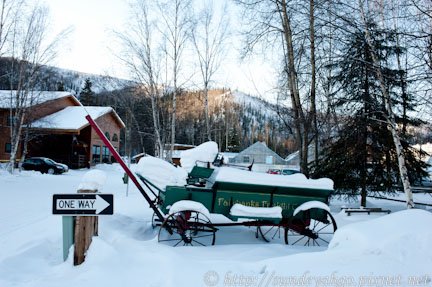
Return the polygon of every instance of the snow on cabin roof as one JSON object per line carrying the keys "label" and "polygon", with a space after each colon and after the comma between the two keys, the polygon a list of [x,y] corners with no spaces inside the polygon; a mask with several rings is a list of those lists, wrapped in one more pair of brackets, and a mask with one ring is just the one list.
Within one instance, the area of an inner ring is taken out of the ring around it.
{"label": "snow on cabin roof", "polygon": [[[23,106],[27,107],[32,106],[53,100],[69,96],[71,96],[78,102],[79,102],[72,93],[68,92],[52,91],[32,91],[28,96]],[[0,108],[10,109],[11,105],[16,107],[16,96],[17,90],[0,90]]]}
{"label": "snow on cabin roof", "polygon": [[213,173],[209,180],[211,182],[224,182],[241,183],[257,185],[275,186],[284,187],[292,187],[314,189],[322,189],[333,190],[334,185],[332,180],[328,178],[313,179],[309,179],[304,175],[300,173],[289,175],[281,175],[253,172],[227,167],[222,167]]}
{"label": "snow on cabin roof", "polygon": [[32,128],[48,129],[69,130],[79,130],[88,125],[89,123],[85,117],[88,113],[94,120],[108,113],[113,112],[123,126],[124,124],[115,112],[111,107],[79,106],[71,106],[64,109],[35,121],[31,124]]}

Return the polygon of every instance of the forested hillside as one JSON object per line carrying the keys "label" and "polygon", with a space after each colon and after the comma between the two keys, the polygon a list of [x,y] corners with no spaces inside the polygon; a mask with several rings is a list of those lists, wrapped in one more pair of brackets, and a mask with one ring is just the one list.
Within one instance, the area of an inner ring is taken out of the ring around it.
{"label": "forested hillside", "polygon": [[[282,156],[286,155],[295,150],[294,141],[285,124],[291,121],[289,109],[284,109],[280,116],[277,112],[277,107],[261,99],[240,92],[227,89],[216,89],[209,91],[209,109],[211,133],[210,138],[217,142],[221,151],[228,151],[237,152],[242,150],[257,141],[262,141]],[[132,154],[143,152],[155,154],[155,143],[151,104],[150,98],[142,95],[137,87],[131,87],[126,89],[100,93],[94,95],[94,104],[101,105],[112,105],[127,124],[131,140],[125,148],[130,149]],[[176,143],[198,145],[206,141],[203,100],[203,91],[182,91],[177,99]],[[168,145],[168,140],[170,136],[170,126],[171,98],[169,93],[165,93],[158,99],[159,111],[158,109],[161,136],[163,143]],[[285,118],[284,122],[281,117]]]}
{"label": "forested hillside", "polygon": [[[61,90],[73,92],[84,105],[108,105],[113,106],[128,124],[131,139],[130,143],[126,143],[131,149],[132,154],[144,151],[150,154],[154,154],[154,131],[150,98],[146,94],[141,92],[137,84],[131,81],[106,76],[90,74],[67,70],[51,66],[42,66],[37,69],[36,90],[57,91]],[[210,137],[219,144],[221,151],[239,151],[257,141],[263,141],[276,151],[283,156],[294,150],[293,143],[287,130],[277,112],[277,107],[259,98],[237,91],[232,91],[228,89],[215,89],[209,91],[209,105],[211,133]],[[204,95],[202,91],[192,91],[182,90],[178,97],[176,132],[176,143],[197,145],[206,141],[204,119]],[[160,104],[160,121],[164,144],[168,143],[166,139],[170,136],[169,123],[170,106],[172,101],[169,92],[163,92],[159,100]],[[14,62],[9,58],[0,58],[0,89],[16,89],[18,79],[9,76],[9,71],[14,69]],[[289,111],[284,110],[284,117],[290,122]]]}

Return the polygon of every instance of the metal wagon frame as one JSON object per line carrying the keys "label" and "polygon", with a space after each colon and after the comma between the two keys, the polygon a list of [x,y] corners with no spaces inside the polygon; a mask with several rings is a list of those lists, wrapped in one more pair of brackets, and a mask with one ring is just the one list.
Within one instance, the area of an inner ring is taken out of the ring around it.
{"label": "metal wagon frame", "polygon": [[[154,212],[152,220],[153,227],[159,227],[158,241],[174,246],[193,245],[215,245],[216,232],[220,227],[233,226],[239,226],[256,227],[255,237],[261,237],[266,243],[280,237],[282,232],[285,244],[298,244],[319,246],[328,244],[337,227],[336,222],[326,206],[331,190],[246,184],[230,182],[215,182],[209,187],[201,186],[212,173],[210,168],[197,169],[194,176],[194,169],[190,174],[189,182],[200,186],[168,186],[164,192],[143,176],[137,175],[143,185],[141,185],[134,173],[129,169],[118,153],[92,118],[88,114],[86,118],[90,124],[146,200]],[[239,216],[231,215],[230,210],[235,203],[248,203],[255,202],[256,208],[270,208],[276,206],[282,206],[282,217]],[[176,203],[183,200],[199,203],[204,209],[192,208],[170,212],[170,208]],[[208,212],[221,214],[234,221],[226,222],[211,222]],[[310,201],[317,201],[324,206],[312,205],[308,206]],[[153,201],[150,197],[144,187],[156,197]]]}

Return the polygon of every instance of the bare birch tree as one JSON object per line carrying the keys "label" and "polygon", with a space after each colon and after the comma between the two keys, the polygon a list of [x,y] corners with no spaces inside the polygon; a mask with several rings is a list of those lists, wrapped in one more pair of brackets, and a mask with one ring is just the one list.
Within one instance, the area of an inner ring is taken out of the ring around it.
{"label": "bare birch tree", "polygon": [[[318,143],[317,135],[316,108],[316,96],[315,21],[315,14],[316,6],[313,0],[307,2],[280,0],[237,0],[245,9],[245,14],[250,22],[246,46],[248,51],[253,50],[256,43],[268,41],[272,45],[278,42],[277,39],[282,39],[282,46],[278,53],[282,52],[284,66],[281,72],[285,80],[282,94],[286,94],[290,99],[291,110],[293,114],[294,132],[300,159],[300,169],[305,175],[309,175],[308,157],[310,145],[313,139]],[[310,44],[310,59],[309,64],[304,64],[306,57],[306,42],[309,37]],[[277,35],[272,40],[268,39],[269,35]],[[304,25],[305,20],[309,22],[309,28]],[[308,75],[307,79],[301,76]]]}
{"label": "bare birch tree", "polygon": [[227,12],[227,8],[226,4],[217,15],[214,10],[215,2],[212,0],[208,0],[203,3],[204,7],[197,16],[197,20],[194,26],[192,37],[193,42],[198,58],[204,91],[204,111],[206,130],[206,136],[207,140],[211,141],[211,131],[209,115],[209,107],[208,92],[214,75],[220,67],[223,54],[225,50],[224,44],[225,44],[227,37],[227,29],[228,25]]}
{"label": "bare birch tree", "polygon": [[391,132],[393,140],[396,150],[398,161],[399,171],[404,190],[406,197],[407,208],[414,208],[413,196],[409,179],[408,175],[408,171],[406,166],[404,153],[399,134],[397,127],[395,116],[393,110],[393,106],[391,98],[386,87],[385,80],[382,73],[381,69],[372,41],[368,25],[367,16],[365,12],[365,6],[364,0],[359,0],[358,3],[360,9],[361,17],[364,26],[365,34],[366,41],[368,45],[371,52],[372,59],[375,69],[376,74],[378,79],[386,110],[386,117],[387,123]]}
{"label": "bare birch tree", "polygon": [[191,0],[165,0],[158,3],[159,12],[162,22],[159,28],[163,34],[167,44],[166,49],[166,54],[171,63],[172,93],[171,127],[170,151],[167,158],[171,161],[175,143],[176,123],[177,105],[176,100],[179,88],[179,81],[182,64],[183,54],[186,44],[190,36],[191,22]]}
{"label": "bare birch tree", "polygon": [[140,89],[144,95],[148,95],[151,99],[154,136],[156,147],[155,151],[157,156],[162,156],[163,152],[163,144],[161,134],[161,127],[159,119],[159,101],[161,96],[160,75],[161,67],[157,65],[161,62],[161,55],[156,52],[155,33],[155,26],[150,18],[149,13],[148,1],[142,0],[137,0],[132,7],[133,14],[132,17],[133,20],[127,32],[116,33],[126,52],[120,58],[127,66],[135,79],[141,84]]}
{"label": "bare birch tree", "polygon": [[12,67],[9,73],[11,88],[10,101],[10,120],[11,154],[8,169],[12,174],[17,157],[26,118],[29,112],[29,107],[34,104],[39,93],[34,92],[41,66],[45,65],[55,58],[58,46],[62,40],[64,40],[70,30],[68,29],[62,32],[51,41],[47,43],[48,21],[49,10],[44,6],[37,5],[30,8],[30,11],[26,15],[24,9],[21,9],[22,19],[18,19],[14,23],[9,40],[10,52],[13,62]]}
{"label": "bare birch tree", "polygon": [[18,20],[18,12],[23,3],[23,0],[1,0],[0,3],[0,58],[5,52],[5,47],[10,36],[12,32],[13,26]]}

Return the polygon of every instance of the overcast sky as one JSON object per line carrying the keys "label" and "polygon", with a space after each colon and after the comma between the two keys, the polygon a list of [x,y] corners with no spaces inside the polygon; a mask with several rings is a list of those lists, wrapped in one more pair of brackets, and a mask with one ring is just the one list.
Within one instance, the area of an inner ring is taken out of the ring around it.
{"label": "overcast sky", "polygon": [[[115,41],[113,41],[112,31],[122,31],[126,25],[129,13],[129,8],[127,0],[75,0],[71,1],[61,0],[46,0],[46,4],[49,6],[53,32],[58,32],[68,27],[73,27],[73,31],[54,64],[60,67],[84,72],[100,74],[107,74],[128,79],[128,75],[114,55],[119,52],[120,48],[115,46]],[[273,69],[267,60],[263,60],[258,57],[245,63],[240,63],[235,52],[227,57],[217,76],[217,85],[229,87],[253,94],[265,94],[273,85]]]}

